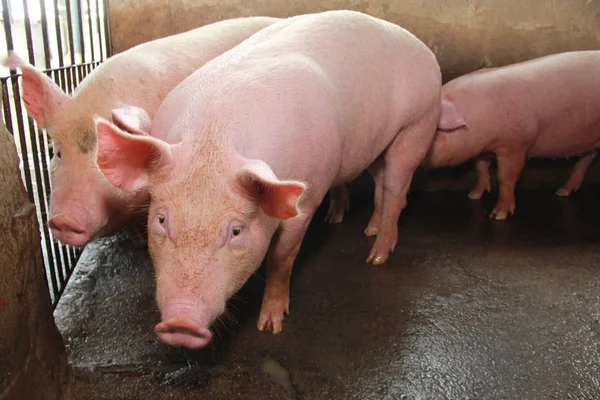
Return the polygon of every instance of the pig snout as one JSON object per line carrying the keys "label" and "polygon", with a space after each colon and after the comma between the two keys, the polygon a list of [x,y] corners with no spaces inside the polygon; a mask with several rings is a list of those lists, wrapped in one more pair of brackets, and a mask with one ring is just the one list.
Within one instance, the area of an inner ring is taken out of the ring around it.
{"label": "pig snout", "polygon": [[167,306],[163,315],[162,322],[155,326],[155,332],[161,341],[172,346],[182,346],[193,349],[198,349],[206,346],[212,338],[212,334],[208,327],[212,318],[202,311],[200,307],[187,304],[182,305]]}
{"label": "pig snout", "polygon": [[207,345],[210,341],[212,337],[210,330],[201,326],[194,320],[186,316],[174,316],[156,326],[155,331],[161,341],[172,346],[182,346],[193,349],[201,348]]}
{"label": "pig snout", "polygon": [[51,218],[48,223],[54,237],[63,243],[73,246],[81,247],[87,244],[91,239],[90,231],[81,224],[68,216],[63,214],[59,214]]}

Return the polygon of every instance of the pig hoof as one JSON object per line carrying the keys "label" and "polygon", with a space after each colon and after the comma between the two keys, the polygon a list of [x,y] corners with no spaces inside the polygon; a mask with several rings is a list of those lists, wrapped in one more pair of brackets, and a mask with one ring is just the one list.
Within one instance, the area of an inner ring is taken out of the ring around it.
{"label": "pig hoof", "polygon": [[343,220],[344,215],[343,213],[339,214],[335,213],[333,214],[328,214],[325,219],[325,222],[330,224],[334,224],[341,223]]}
{"label": "pig hoof", "polygon": [[563,187],[556,191],[556,195],[563,197],[567,197],[571,195],[573,191],[573,190]]}
{"label": "pig hoof", "polygon": [[507,219],[508,213],[505,211],[493,211],[490,216],[490,218],[497,220],[505,220]]}
{"label": "pig hoof", "polygon": [[387,257],[383,256],[377,256],[373,259],[372,264],[375,265],[379,265],[383,264],[387,261]]}
{"label": "pig hoof", "polygon": [[374,265],[379,265],[383,264],[387,261],[388,257],[379,255],[379,256],[370,255],[367,259],[366,261],[367,263],[371,263]]}
{"label": "pig hoof", "polygon": [[377,235],[378,230],[377,228],[368,226],[365,230],[364,233],[366,236],[373,236]]}
{"label": "pig hoof", "polygon": [[483,193],[482,192],[473,190],[468,194],[468,198],[472,200],[477,200],[481,199]]}
{"label": "pig hoof", "polygon": [[280,333],[282,330],[283,324],[283,320],[281,319],[267,319],[263,320],[262,316],[258,321],[257,326],[258,330],[262,332],[263,331],[270,331],[274,334]]}

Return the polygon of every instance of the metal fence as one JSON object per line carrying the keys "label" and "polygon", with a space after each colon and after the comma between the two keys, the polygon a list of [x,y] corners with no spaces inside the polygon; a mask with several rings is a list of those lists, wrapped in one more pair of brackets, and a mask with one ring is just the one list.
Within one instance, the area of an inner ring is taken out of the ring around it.
{"label": "metal fence", "polygon": [[[8,50],[13,50],[23,58],[42,70],[60,86],[66,93],[71,94],[86,75],[110,55],[110,43],[108,21],[108,0],[1,0],[1,16],[4,40],[6,47],[0,56],[5,57]],[[47,281],[53,305],[56,305],[74,268],[81,251],[72,247],[59,244],[53,237],[47,223],[48,199],[50,192],[49,164],[52,155],[47,134],[37,126],[34,120],[28,116],[21,98],[20,75],[0,65],[0,82],[2,94],[2,112],[5,125],[13,135],[19,156],[22,177],[30,199],[36,206],[41,238]]]}

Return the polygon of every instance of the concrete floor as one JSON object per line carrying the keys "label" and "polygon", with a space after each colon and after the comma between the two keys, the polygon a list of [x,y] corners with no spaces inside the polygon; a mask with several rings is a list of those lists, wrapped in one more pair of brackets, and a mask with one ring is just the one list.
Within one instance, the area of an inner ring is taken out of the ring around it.
{"label": "concrete floor", "polygon": [[[375,267],[364,263],[372,241],[361,234],[371,213],[370,191],[361,189],[352,193],[352,209],[341,226],[324,225],[324,206],[313,221],[294,271],[291,296],[291,316],[284,321],[284,332],[275,336],[260,332],[255,328],[264,282],[264,270],[251,279],[231,306],[237,321],[217,325],[216,341],[204,351],[189,351],[160,344],[151,331],[159,319],[155,303],[153,273],[142,241],[123,236],[98,242],[87,250],[54,315],[64,336],[77,379],[76,399],[362,399],[600,399],[600,186],[586,186],[570,200],[554,197],[552,188],[517,192],[517,216],[506,222],[492,222],[486,218],[495,201],[496,192],[479,202],[468,201],[465,191],[415,192],[409,198],[409,205],[400,220],[398,250],[386,265]],[[273,376],[289,371],[292,388]],[[265,361],[282,364],[265,374]]]}

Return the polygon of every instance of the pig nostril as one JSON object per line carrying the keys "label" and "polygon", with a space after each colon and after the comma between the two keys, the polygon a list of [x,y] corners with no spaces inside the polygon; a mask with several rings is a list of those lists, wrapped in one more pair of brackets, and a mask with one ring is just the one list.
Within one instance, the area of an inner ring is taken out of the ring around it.
{"label": "pig nostril", "polygon": [[210,342],[212,335],[208,329],[202,327],[188,317],[173,317],[166,321],[159,324],[155,327],[155,332],[162,341],[173,346],[184,346],[190,348],[202,348]]}

